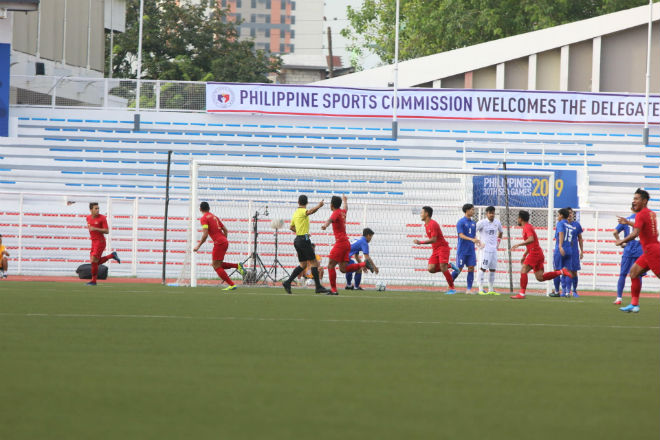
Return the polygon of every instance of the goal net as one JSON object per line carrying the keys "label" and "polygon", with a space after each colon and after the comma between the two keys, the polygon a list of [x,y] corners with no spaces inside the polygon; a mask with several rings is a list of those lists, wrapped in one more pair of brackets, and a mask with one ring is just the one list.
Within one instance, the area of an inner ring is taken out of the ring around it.
{"label": "goal net", "polygon": [[[427,272],[427,262],[431,252],[430,245],[414,245],[413,239],[427,239],[420,215],[422,206],[432,206],[434,219],[438,222],[451,248],[450,263],[456,259],[457,232],[456,223],[463,217],[462,206],[467,202],[475,205],[475,222],[485,217],[485,208],[492,204],[505,230],[499,249],[495,286],[506,292],[511,285],[517,288],[522,248],[510,253],[507,238],[509,232],[512,242],[520,242],[522,231],[517,225],[518,210],[528,210],[546,255],[546,264],[551,261],[553,203],[554,173],[541,171],[453,170],[449,169],[358,166],[313,165],[298,167],[282,164],[252,164],[237,162],[192,161],[191,166],[190,222],[185,260],[178,285],[218,284],[218,278],[211,266],[212,243],[205,243],[197,254],[192,252],[201,234],[199,203],[205,200],[228,229],[229,246],[224,262],[244,262],[249,276],[244,282],[277,283],[298,264],[289,224],[300,194],[308,195],[310,209],[323,199],[326,205],[310,217],[310,234],[325,267],[334,239],[331,229],[321,231],[321,226],[330,215],[330,198],[334,195],[346,195],[348,199],[347,232],[351,241],[360,237],[364,228],[370,227],[375,233],[370,245],[370,255],[380,269],[380,274],[364,274],[362,284],[368,287],[381,280],[391,289],[437,288],[447,286],[443,276]],[[465,288],[467,267],[456,281],[457,289]],[[530,279],[530,290],[546,288]],[[241,278],[236,271],[229,275],[237,279]],[[337,278],[341,289],[342,283],[341,273]]]}

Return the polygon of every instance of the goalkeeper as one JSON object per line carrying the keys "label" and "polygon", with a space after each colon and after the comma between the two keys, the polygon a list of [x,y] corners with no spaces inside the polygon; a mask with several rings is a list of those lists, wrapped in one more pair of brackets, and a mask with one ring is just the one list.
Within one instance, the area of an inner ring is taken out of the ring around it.
{"label": "goalkeeper", "polygon": [[[369,228],[364,228],[362,236],[351,244],[351,249],[349,255],[350,259],[349,264],[361,263],[360,252],[361,252],[365,260],[370,261],[374,268],[373,272],[377,273],[380,271],[369,255],[369,244],[374,235],[374,231]],[[348,271],[345,275],[347,280],[345,290],[363,290],[360,286],[362,274],[361,270],[360,271],[355,272],[355,285],[352,284],[353,278],[353,273]],[[368,268],[364,267],[362,271],[366,272]]]}

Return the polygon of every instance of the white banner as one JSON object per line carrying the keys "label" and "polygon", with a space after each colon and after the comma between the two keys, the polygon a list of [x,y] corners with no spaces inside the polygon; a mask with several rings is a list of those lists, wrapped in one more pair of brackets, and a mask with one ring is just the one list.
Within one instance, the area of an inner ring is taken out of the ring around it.
{"label": "white banner", "polygon": [[[645,100],[644,95],[496,90],[418,89],[403,89],[398,91],[397,116],[403,118],[551,122],[640,124],[644,122]],[[207,112],[240,112],[285,115],[392,118],[393,90],[343,88],[288,85],[225,83],[207,83],[206,90]],[[660,119],[660,97],[654,95],[650,101],[650,122],[657,123]]]}

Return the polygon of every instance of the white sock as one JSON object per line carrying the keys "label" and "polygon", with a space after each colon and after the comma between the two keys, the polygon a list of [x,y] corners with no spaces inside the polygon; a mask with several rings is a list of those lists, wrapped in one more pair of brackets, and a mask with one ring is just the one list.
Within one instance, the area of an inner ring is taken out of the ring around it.
{"label": "white sock", "polygon": [[494,291],[494,286],[495,276],[496,272],[491,271],[490,273],[489,271],[489,291]]}
{"label": "white sock", "polygon": [[480,293],[483,289],[483,276],[484,272],[482,270],[478,270],[477,280],[478,290]]}

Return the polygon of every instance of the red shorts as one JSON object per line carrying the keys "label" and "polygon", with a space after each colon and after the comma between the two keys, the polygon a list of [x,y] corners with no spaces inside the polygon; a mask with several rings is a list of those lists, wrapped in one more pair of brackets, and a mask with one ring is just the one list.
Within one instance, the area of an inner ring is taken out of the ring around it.
{"label": "red shorts", "polygon": [[106,244],[105,240],[101,241],[92,240],[92,246],[90,252],[90,257],[95,257],[101,260],[103,252],[106,248]]}
{"label": "red shorts", "polygon": [[349,262],[349,257],[351,246],[349,240],[344,240],[346,241],[336,242],[331,251],[329,255],[329,259],[339,263],[342,262]]}
{"label": "red shorts", "polygon": [[636,260],[635,264],[646,270],[651,270],[654,274],[660,278],[660,246],[654,246],[644,250],[642,255]]}
{"label": "red shorts", "polygon": [[428,261],[428,264],[437,266],[440,264],[445,264],[449,263],[450,249],[447,245],[434,250],[431,256]]}
{"label": "red shorts", "polygon": [[544,269],[544,254],[529,253],[523,263],[523,264],[531,267],[534,272],[541,270],[542,272]]}
{"label": "red shorts", "polygon": [[218,242],[214,243],[214,245],[212,253],[212,260],[215,261],[223,261],[227,250],[228,248],[228,241],[223,241],[225,242]]}

